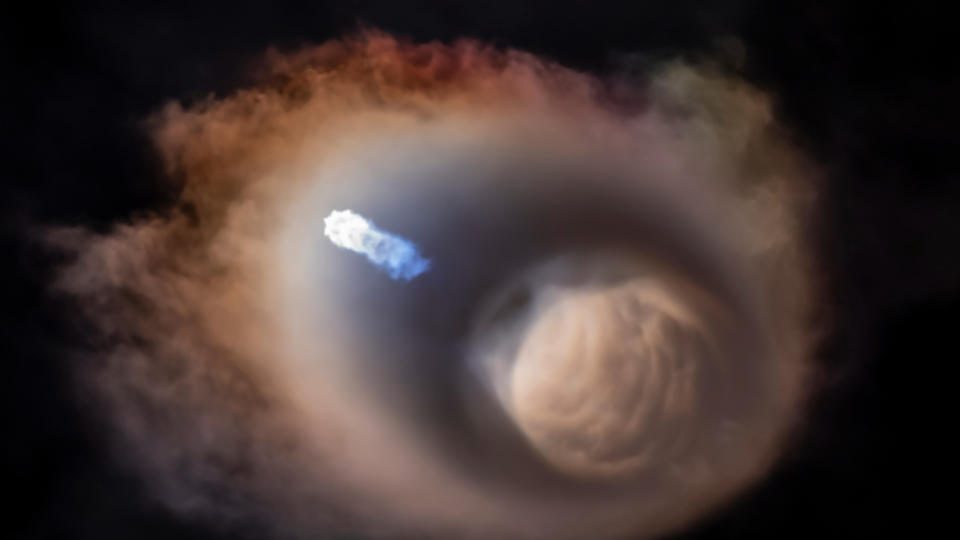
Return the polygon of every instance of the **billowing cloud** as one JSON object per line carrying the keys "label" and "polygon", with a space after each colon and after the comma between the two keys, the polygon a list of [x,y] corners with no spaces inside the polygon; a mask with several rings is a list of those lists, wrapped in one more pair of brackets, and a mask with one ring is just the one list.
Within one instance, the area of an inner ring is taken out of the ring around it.
{"label": "billowing cloud", "polygon": [[[116,438],[115,447],[163,502],[184,513],[293,538],[336,532],[380,538],[592,538],[659,535],[693,522],[760,479],[775,461],[803,406],[813,332],[810,318],[817,292],[803,232],[812,201],[814,173],[776,125],[767,96],[709,66],[667,62],[642,80],[604,81],[529,55],[473,42],[415,45],[372,32],[293,53],[266,55],[261,85],[189,105],[169,104],[148,122],[170,176],[184,183],[178,202],[102,234],[77,228],[51,230],[49,241],[76,254],[56,285],[78,299],[93,330],[76,368]],[[430,256],[431,270],[404,284],[326,241],[324,217],[348,207],[387,230],[412,239]]]}

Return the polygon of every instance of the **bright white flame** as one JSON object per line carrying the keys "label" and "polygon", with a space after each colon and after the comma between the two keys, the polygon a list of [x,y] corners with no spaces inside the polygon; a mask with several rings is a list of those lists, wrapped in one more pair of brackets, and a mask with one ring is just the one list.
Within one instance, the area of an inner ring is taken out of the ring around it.
{"label": "bright white flame", "polygon": [[373,223],[362,216],[349,210],[333,211],[324,219],[325,227],[325,234],[336,246],[365,255],[370,262],[388,273],[392,279],[403,279],[408,281],[428,270],[431,262],[419,254],[415,245],[411,241],[378,229]]}

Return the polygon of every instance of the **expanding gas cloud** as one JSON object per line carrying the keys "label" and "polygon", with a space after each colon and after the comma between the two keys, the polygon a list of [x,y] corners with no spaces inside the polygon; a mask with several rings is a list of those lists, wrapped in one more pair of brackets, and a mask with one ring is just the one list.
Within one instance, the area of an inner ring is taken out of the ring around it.
{"label": "expanding gas cloud", "polygon": [[75,255],[59,276],[58,290],[77,298],[92,329],[88,348],[78,352],[77,372],[124,455],[159,501],[193,518],[251,525],[286,539],[337,533],[370,538],[537,539],[651,537],[687,527],[764,478],[781,453],[804,407],[812,343],[811,309],[819,291],[803,233],[813,201],[815,173],[777,125],[769,97],[708,63],[665,62],[654,69],[600,79],[525,53],[472,42],[414,45],[374,32],[290,53],[265,55],[260,82],[230,95],[164,107],[146,122],[171,178],[184,182],[176,203],[101,233],[75,228],[51,230],[48,241]]}

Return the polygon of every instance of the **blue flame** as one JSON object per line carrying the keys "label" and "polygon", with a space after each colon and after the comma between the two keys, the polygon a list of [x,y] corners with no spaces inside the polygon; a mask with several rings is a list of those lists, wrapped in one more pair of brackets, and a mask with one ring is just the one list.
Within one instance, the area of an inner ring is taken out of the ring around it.
{"label": "blue flame", "polygon": [[408,281],[430,269],[430,260],[421,256],[414,243],[399,236],[380,230],[369,220],[349,210],[334,211],[324,219],[325,227],[325,234],[336,246],[365,255],[368,261],[389,274],[392,279],[402,279]]}

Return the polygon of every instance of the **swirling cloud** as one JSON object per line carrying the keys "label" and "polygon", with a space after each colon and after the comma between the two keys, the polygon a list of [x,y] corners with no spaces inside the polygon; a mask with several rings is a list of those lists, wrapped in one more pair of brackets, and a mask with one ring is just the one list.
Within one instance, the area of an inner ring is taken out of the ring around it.
{"label": "swirling cloud", "polygon": [[[478,43],[410,45],[381,34],[371,33],[290,54],[269,53],[260,86],[189,105],[170,104],[148,122],[171,177],[184,182],[178,203],[101,235],[74,227],[51,231],[49,241],[76,254],[58,282],[59,290],[75,295],[94,331],[77,369],[116,432],[116,447],[163,501],[182,512],[251,524],[286,538],[335,532],[370,537],[481,538],[592,538],[659,535],[690,523],[755,483],[773,464],[802,407],[813,332],[810,317],[816,290],[802,230],[812,201],[813,172],[777,126],[765,95],[709,66],[668,63],[641,79],[600,80],[518,51],[503,51]],[[432,271],[395,274],[418,279],[402,284],[324,240],[325,215],[348,207],[417,242],[431,258]]]}

